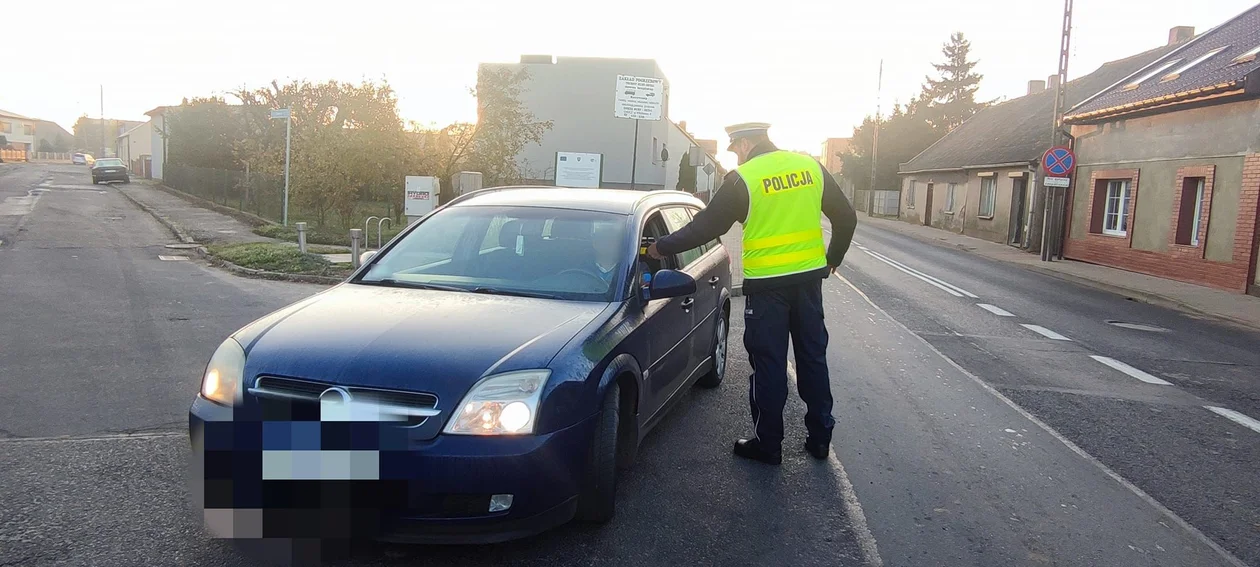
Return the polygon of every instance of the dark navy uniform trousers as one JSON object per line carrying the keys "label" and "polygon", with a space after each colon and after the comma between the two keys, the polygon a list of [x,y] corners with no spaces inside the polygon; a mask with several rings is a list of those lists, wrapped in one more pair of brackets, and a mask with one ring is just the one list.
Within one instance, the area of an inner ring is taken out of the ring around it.
{"label": "dark navy uniform trousers", "polygon": [[750,388],[750,402],[756,437],[765,446],[773,450],[780,447],[784,436],[783,411],[788,394],[787,357],[789,338],[794,351],[798,392],[807,406],[805,424],[811,441],[830,441],[834,422],[832,411],[833,404],[827,362],[828,333],[825,326],[822,296],[822,278],[752,293],[746,296],[744,343],[753,367]]}

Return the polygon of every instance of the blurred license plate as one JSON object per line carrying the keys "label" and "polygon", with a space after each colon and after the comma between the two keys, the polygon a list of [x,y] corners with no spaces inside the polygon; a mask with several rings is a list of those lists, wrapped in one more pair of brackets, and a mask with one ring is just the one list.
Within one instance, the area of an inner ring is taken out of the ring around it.
{"label": "blurred license plate", "polygon": [[335,451],[307,450],[264,450],[262,457],[262,480],[380,480],[380,453],[376,450],[347,450]]}

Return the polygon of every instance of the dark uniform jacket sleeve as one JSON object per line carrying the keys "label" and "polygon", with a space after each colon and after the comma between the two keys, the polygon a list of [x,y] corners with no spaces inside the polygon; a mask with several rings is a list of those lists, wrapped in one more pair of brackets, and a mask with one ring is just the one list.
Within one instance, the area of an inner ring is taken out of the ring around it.
{"label": "dark uniform jacket sleeve", "polygon": [[741,176],[736,172],[730,172],[725,177],[723,183],[705,208],[696,213],[692,221],[677,231],[658,240],[657,248],[660,253],[670,255],[693,249],[712,241],[729,232],[734,223],[744,221],[748,210],[748,189]]}
{"label": "dark uniform jacket sleeve", "polygon": [[832,227],[831,239],[827,251],[827,264],[833,268],[840,266],[850,246],[857,224],[857,216],[853,207],[832,175],[825,173],[822,206],[822,212],[831,221]]}

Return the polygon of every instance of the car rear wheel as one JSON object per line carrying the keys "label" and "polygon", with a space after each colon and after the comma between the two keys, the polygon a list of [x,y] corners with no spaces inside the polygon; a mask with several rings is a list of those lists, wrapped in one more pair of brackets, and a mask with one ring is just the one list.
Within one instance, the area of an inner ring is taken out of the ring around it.
{"label": "car rear wheel", "polygon": [[577,517],[581,522],[604,523],[610,520],[614,514],[615,500],[618,431],[620,426],[620,386],[615,382],[609,386],[605,395],[597,421],[590,449],[587,472],[579,498]]}
{"label": "car rear wheel", "polygon": [[705,388],[716,388],[723,382],[727,361],[728,317],[724,313],[719,316],[716,326],[713,343],[710,354],[713,360],[713,364],[710,370],[697,381],[698,385]]}

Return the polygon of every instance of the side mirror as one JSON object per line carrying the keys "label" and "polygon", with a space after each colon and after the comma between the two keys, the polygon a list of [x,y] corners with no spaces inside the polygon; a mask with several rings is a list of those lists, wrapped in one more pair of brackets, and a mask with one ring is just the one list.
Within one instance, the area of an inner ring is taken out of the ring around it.
{"label": "side mirror", "polygon": [[664,269],[655,273],[651,282],[649,298],[654,300],[684,296],[694,294],[697,288],[695,279],[680,271]]}
{"label": "side mirror", "polygon": [[363,265],[367,263],[373,258],[377,251],[364,251],[360,256],[360,265]]}

